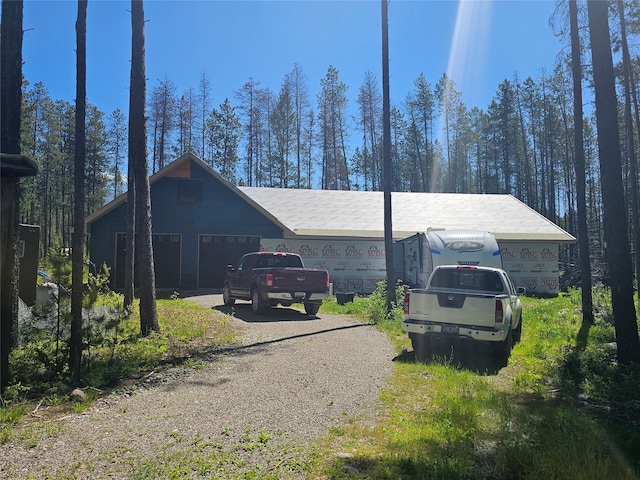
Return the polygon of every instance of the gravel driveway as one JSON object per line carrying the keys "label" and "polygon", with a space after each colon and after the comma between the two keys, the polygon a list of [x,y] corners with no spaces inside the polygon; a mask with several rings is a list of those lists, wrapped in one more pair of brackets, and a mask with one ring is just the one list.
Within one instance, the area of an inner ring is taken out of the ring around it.
{"label": "gravel driveway", "polygon": [[[258,318],[251,313],[249,303],[237,302],[231,321],[240,331],[241,345],[213,356],[205,368],[196,370],[176,369],[148,379],[149,388],[142,386],[133,394],[113,394],[98,400],[87,412],[29,426],[13,442],[0,446],[0,478],[152,478],[169,475],[170,467],[198,456],[200,468],[190,478],[230,478],[247,469],[281,478],[300,478],[304,474],[295,467],[298,459],[303,459],[312,440],[329,432],[329,428],[350,418],[373,412],[381,389],[393,370],[394,350],[385,334],[345,316],[322,315],[311,317],[293,308],[277,308]],[[201,295],[188,298],[204,306],[224,310],[220,295]],[[159,462],[166,470],[154,471],[148,466]]]}

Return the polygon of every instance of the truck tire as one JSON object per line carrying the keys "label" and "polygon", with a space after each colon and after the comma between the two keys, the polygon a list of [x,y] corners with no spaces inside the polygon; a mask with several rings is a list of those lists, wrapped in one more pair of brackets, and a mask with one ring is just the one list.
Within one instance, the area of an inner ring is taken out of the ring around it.
{"label": "truck tire", "polygon": [[230,307],[234,305],[235,303],[235,299],[231,297],[229,287],[227,283],[225,283],[223,287],[223,302],[225,306],[229,306]]}
{"label": "truck tire", "polygon": [[259,315],[265,312],[266,308],[263,302],[261,301],[259,288],[256,286],[252,289],[251,298],[251,308],[253,313]]}
{"label": "truck tire", "polygon": [[513,331],[510,327],[507,337],[503,340],[499,342],[495,346],[495,351],[497,359],[506,364],[511,353],[513,344]]}
{"label": "truck tire", "polygon": [[305,302],[304,305],[305,311],[307,315],[313,316],[317,314],[321,305],[320,303],[312,302]]}
{"label": "truck tire", "polygon": [[430,339],[427,335],[423,334],[413,333],[409,333],[416,361],[423,363],[427,361],[430,353]]}
{"label": "truck tire", "polygon": [[513,343],[515,344],[520,342],[521,341],[522,329],[522,324],[523,320],[521,315],[520,321],[517,328],[513,330],[512,339],[513,337]]}

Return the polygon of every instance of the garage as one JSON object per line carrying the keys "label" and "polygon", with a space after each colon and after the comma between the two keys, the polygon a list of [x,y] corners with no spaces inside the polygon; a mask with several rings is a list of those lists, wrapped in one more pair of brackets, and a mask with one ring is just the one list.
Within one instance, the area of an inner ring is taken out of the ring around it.
{"label": "garage", "polygon": [[[181,259],[181,235],[177,234],[153,234],[152,239],[154,258],[155,280],[157,289],[162,289],[179,288],[180,281]],[[126,235],[125,233],[118,233],[116,236],[116,248],[115,267],[112,272],[112,275],[115,279],[115,288],[120,289],[124,288]],[[137,281],[137,272],[134,274]]]}
{"label": "garage", "polygon": [[254,236],[210,235],[200,235],[199,239],[198,254],[198,288],[222,288],[227,265],[235,263],[243,255],[250,252],[259,251],[260,247],[260,237]]}
{"label": "garage", "polygon": [[[283,238],[283,227],[277,219],[254,202],[193,154],[186,154],[149,177],[150,184],[156,287],[160,289],[191,290],[202,288],[221,288],[227,264],[235,264],[243,254],[260,248],[261,237]],[[104,264],[111,269],[111,289],[122,291],[124,283],[124,234],[127,230],[127,194],[124,193],[85,219],[85,227],[88,238],[88,251],[90,260],[99,268]]]}

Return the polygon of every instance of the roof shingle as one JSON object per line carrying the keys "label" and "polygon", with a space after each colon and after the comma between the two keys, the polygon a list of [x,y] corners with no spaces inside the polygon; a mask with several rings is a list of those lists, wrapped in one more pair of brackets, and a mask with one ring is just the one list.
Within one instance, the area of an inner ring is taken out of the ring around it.
{"label": "roof shingle", "polygon": [[[562,243],[574,243],[575,238],[558,226],[511,195],[393,192],[392,197],[392,227],[396,240],[432,228],[445,228],[449,230],[478,230],[492,232],[498,240],[544,240]],[[382,237],[384,230],[383,192],[267,188],[259,187],[238,187],[240,191],[265,210],[269,212],[294,234],[299,236]]]}

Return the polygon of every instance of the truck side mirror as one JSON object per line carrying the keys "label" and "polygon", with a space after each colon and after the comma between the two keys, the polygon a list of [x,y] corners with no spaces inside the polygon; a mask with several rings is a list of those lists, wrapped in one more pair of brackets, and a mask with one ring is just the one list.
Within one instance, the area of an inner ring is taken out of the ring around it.
{"label": "truck side mirror", "polygon": [[228,266],[227,264],[226,270],[229,272],[233,272],[234,270],[234,269],[233,265],[229,264]]}
{"label": "truck side mirror", "polygon": [[525,295],[526,293],[526,288],[524,287],[517,287],[516,289],[516,293],[519,295]]}

